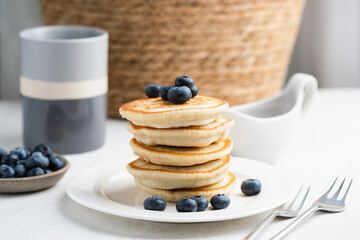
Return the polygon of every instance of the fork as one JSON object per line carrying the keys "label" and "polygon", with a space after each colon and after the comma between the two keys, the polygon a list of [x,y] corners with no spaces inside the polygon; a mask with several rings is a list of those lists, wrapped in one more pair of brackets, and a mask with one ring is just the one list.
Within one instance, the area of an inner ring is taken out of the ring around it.
{"label": "fork", "polygon": [[[303,186],[302,185],[297,194],[294,198],[291,203],[289,202],[282,205],[276,209],[264,220],[249,233],[243,240],[250,240],[255,239],[255,238],[261,231],[267,227],[274,218],[278,216],[283,217],[297,217],[302,208],[307,198],[310,188],[309,186],[305,194],[301,194]],[[294,208],[296,203],[299,201],[301,201],[296,208]]]}
{"label": "fork", "polygon": [[352,178],[350,181],[346,190],[341,199],[338,199],[340,193],[344,185],[346,179],[345,177],[335,194],[330,197],[329,195],[338,179],[337,177],[330,188],[317,200],[313,204],[313,205],[298,217],[291,223],[281,231],[273,237],[272,236],[271,240],[278,240],[284,237],[288,233],[296,226],[307,219],[315,212],[318,210],[321,210],[331,212],[342,212],[345,208],[345,201],[349,190],[352,183]]}

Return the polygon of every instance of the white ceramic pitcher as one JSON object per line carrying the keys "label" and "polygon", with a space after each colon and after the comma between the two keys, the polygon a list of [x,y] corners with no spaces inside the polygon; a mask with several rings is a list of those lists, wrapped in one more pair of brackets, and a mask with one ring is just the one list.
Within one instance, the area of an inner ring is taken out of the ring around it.
{"label": "white ceramic pitcher", "polygon": [[247,104],[231,107],[224,115],[224,116],[235,120],[235,124],[231,131],[230,136],[234,143],[234,147],[232,155],[254,159],[269,163],[274,163],[277,157],[285,148],[289,144],[296,129],[298,121],[301,116],[308,108],[317,90],[317,81],[313,76],[301,73],[297,73],[291,77],[287,85],[281,93],[273,97]]}

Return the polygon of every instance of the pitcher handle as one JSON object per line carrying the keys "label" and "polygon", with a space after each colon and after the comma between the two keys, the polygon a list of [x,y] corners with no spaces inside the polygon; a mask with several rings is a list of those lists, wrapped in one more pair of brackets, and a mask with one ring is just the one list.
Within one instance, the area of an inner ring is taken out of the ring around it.
{"label": "pitcher handle", "polygon": [[290,78],[288,83],[284,90],[284,91],[288,92],[292,92],[296,96],[298,101],[302,101],[302,114],[306,113],[317,91],[318,87],[317,81],[315,77],[311,75],[302,73],[296,73]]}

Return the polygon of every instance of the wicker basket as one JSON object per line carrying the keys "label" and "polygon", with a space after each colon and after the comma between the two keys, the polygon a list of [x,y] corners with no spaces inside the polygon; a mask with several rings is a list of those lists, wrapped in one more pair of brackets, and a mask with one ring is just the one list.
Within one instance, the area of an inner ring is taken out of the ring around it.
{"label": "wicker basket", "polygon": [[86,25],[99,27],[108,30],[110,34],[108,114],[119,118],[118,109],[121,104],[134,99],[144,97],[144,89],[147,84],[154,83],[170,85],[178,75],[187,75],[194,78],[202,94],[226,99],[232,105],[245,103],[273,95],[282,87],[301,18],[305,0],[140,0],[40,0],[44,22],[48,25],[59,24]]}

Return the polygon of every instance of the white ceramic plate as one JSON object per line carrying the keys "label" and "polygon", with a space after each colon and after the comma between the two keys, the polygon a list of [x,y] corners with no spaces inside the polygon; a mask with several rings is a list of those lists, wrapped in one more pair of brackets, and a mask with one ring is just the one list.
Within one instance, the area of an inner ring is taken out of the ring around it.
{"label": "white ceramic plate", "polygon": [[[138,189],[131,175],[124,171],[124,166],[123,161],[118,161],[101,164],[85,170],[71,179],[67,186],[67,194],[75,201],[87,207],[103,212],[129,218],[161,222],[181,222],[185,223],[218,221],[246,217],[267,211],[277,207],[284,203],[291,197],[294,192],[294,185],[292,179],[274,167],[257,161],[236,157],[232,157],[230,170],[237,178],[236,186],[230,195],[231,203],[227,209],[221,210],[211,210],[210,206],[206,211],[202,212],[186,213],[180,213],[176,212],[175,203],[168,203],[164,212],[150,211],[143,208],[143,202],[149,195]],[[241,193],[240,187],[241,181],[248,178],[256,178],[260,180],[262,184],[262,190],[258,195],[249,197],[245,196]]]}

